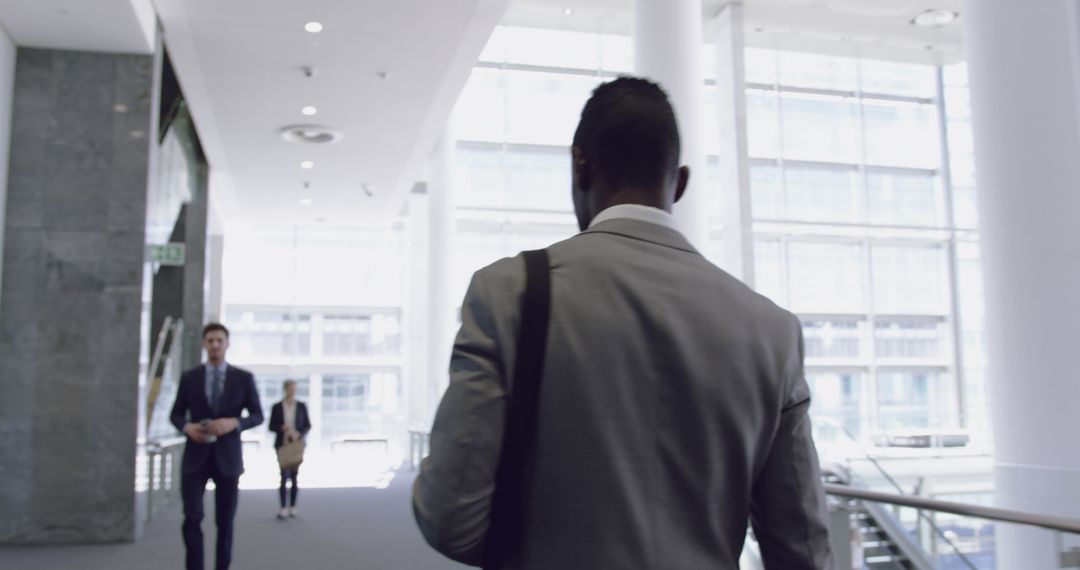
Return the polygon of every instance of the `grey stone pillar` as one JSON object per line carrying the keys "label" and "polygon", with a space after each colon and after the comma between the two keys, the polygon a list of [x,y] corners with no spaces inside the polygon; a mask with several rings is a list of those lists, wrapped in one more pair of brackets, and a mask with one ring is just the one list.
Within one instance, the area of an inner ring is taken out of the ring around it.
{"label": "grey stone pillar", "polygon": [[[17,47],[2,29],[0,30],[0,257],[2,257],[4,238],[4,226],[7,186],[8,161],[10,146],[14,83],[14,73]],[[0,260],[0,280],[2,280],[3,266]]]}
{"label": "grey stone pillar", "polygon": [[137,412],[148,169],[151,139],[152,57],[21,48],[17,55],[0,311],[0,458],[0,544],[124,541],[134,539]]}

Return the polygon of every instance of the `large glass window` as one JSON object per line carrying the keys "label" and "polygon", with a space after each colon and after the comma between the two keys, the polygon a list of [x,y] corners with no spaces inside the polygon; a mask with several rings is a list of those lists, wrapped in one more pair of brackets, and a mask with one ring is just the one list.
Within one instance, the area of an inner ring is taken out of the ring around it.
{"label": "large glass window", "polygon": [[773,158],[780,156],[781,140],[779,117],[780,102],[776,92],[753,89],[748,89],[746,99],[749,154],[754,157]]}
{"label": "large glass window", "polygon": [[857,243],[795,242],[788,246],[789,270],[789,291],[791,307],[798,312],[811,313],[861,313],[865,311],[863,251]]}
{"label": "large glass window", "polygon": [[855,169],[818,166],[789,166],[782,171],[786,188],[786,219],[820,222],[836,222],[853,223],[859,221],[860,199],[858,188],[862,185]]}
{"label": "large glass window", "polygon": [[567,149],[560,147],[547,147],[521,148],[464,144],[458,147],[456,162],[458,197],[458,206],[487,209],[524,210],[544,210],[569,212],[573,209],[570,190],[570,155]]}
{"label": "large glass window", "polygon": [[943,216],[940,186],[940,179],[931,172],[925,171],[914,171],[875,169],[866,174],[868,197],[869,223],[880,225],[939,227],[947,223]]}
{"label": "large glass window", "polygon": [[[808,377],[815,392],[814,415],[834,418],[860,437],[889,429],[958,425],[962,415],[951,395],[973,365],[957,369],[957,348],[976,354],[981,323],[963,319],[965,343],[955,338],[955,291],[956,226],[973,227],[973,170],[963,67],[945,68],[944,98],[935,66],[755,48],[746,49],[746,96],[755,288],[803,318]],[[492,39],[457,109],[459,205],[454,289],[461,296],[472,272],[499,258],[552,243],[578,231],[571,210],[568,147],[584,101],[597,83],[631,67],[630,41],[627,37],[501,27]],[[703,178],[714,239],[702,249],[708,257],[722,250],[723,201],[719,199],[719,157],[710,155]],[[702,85],[710,124],[716,124],[717,86]],[[708,152],[716,152],[721,133],[708,131]]]}
{"label": "large glass window", "polygon": [[326,424],[321,435],[326,442],[340,441],[350,436],[388,436],[403,428],[401,403],[402,387],[397,373],[389,371],[325,375],[322,381],[321,408],[322,421]]}
{"label": "large glass window", "polygon": [[231,354],[244,360],[252,359],[309,355],[311,351],[311,314],[295,314],[281,310],[234,310],[227,314],[225,321],[232,327]]}
{"label": "large glass window", "polygon": [[940,322],[899,319],[878,319],[875,323],[875,344],[876,356],[881,360],[941,360],[945,355],[945,335]]}
{"label": "large glass window", "polygon": [[927,314],[939,315],[947,313],[946,276],[945,256],[942,246],[876,245],[872,249],[873,285],[875,309],[878,313],[899,314]]}
{"label": "large glass window", "polygon": [[400,347],[401,326],[397,315],[376,314],[372,315],[351,315],[330,314],[323,316],[323,353],[327,356],[355,356],[398,353]]}
{"label": "large glass window", "polygon": [[847,163],[859,163],[858,104],[855,98],[784,92],[780,98],[782,129],[782,153],[784,158],[795,160]]}
{"label": "large glass window", "polygon": [[866,101],[863,106],[865,126],[866,160],[869,164],[921,168],[938,168],[941,161],[936,110],[934,106],[928,104],[885,101]]}
{"label": "large glass window", "polygon": [[918,370],[914,371],[879,371],[877,377],[878,424],[882,430],[912,430],[954,427],[955,420],[952,414],[946,412],[944,403],[947,396],[947,383],[944,374],[934,371]]}
{"label": "large glass window", "polygon": [[861,321],[857,319],[832,319],[826,320],[807,317],[803,321],[803,326],[805,349],[805,357],[808,361],[825,360],[858,362],[863,355],[863,334]]}
{"label": "large glass window", "polygon": [[837,424],[853,436],[861,433],[866,420],[867,412],[863,409],[864,395],[864,376],[861,372],[851,371],[838,371],[836,372],[811,372],[807,374],[807,382],[813,394],[810,413],[814,417]]}

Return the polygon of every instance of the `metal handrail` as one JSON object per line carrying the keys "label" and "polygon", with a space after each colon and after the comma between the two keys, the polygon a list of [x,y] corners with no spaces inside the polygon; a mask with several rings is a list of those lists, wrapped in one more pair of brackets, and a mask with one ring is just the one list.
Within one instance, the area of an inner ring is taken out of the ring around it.
{"label": "metal handrail", "polygon": [[180,446],[186,443],[187,438],[183,436],[179,436],[171,438],[167,438],[151,442],[147,444],[147,452],[160,452],[168,448]]}
{"label": "metal handrail", "polygon": [[[814,420],[820,424],[832,427],[839,430],[856,446],[863,455],[897,491],[900,495],[907,496],[900,484],[891,475],[884,467],[863,445],[848,429],[838,422],[827,418],[818,418]],[[968,568],[975,569],[976,567],[960,549],[956,543],[942,530],[932,518],[920,509],[916,515],[926,522],[929,526],[960,559]],[[854,478],[849,471],[846,478],[848,483],[852,483]]]}
{"label": "metal handrail", "polygon": [[1031,526],[1074,534],[1080,534],[1080,519],[1067,518],[1020,511],[926,498],[916,496],[872,491],[839,484],[824,483],[825,492],[830,495],[865,501],[888,504],[982,519]]}
{"label": "metal handrail", "polygon": [[[153,354],[147,372],[147,379],[151,382],[146,405],[146,425],[147,429],[152,425],[153,415],[159,393],[161,375],[157,373],[163,362],[167,364],[170,357],[180,349],[180,342],[183,332],[184,324],[181,319],[175,319],[170,316],[166,316],[156,342]],[[164,350],[168,344],[168,353]],[[171,336],[172,342],[168,342]]]}
{"label": "metal handrail", "polygon": [[147,377],[151,379],[157,374],[157,370],[160,366],[168,336],[172,329],[173,316],[165,316],[163,323],[157,338],[147,372]]}

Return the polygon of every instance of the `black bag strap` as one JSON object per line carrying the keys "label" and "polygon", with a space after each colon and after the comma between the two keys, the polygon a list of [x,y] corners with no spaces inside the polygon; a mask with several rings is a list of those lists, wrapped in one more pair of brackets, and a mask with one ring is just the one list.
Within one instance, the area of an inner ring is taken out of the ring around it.
{"label": "black bag strap", "polygon": [[546,250],[523,252],[526,268],[526,287],[521,306],[521,326],[517,344],[516,358],[505,418],[504,438],[497,473],[483,566],[484,570],[498,570],[508,557],[520,547],[523,540],[524,503],[529,468],[536,442],[539,395],[549,324],[551,299],[550,288],[549,257]]}

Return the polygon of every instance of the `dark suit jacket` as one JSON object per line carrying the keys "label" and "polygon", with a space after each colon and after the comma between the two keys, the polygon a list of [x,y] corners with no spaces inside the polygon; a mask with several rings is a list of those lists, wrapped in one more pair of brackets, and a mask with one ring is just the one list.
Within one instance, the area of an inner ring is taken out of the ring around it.
{"label": "dark suit jacket", "polygon": [[[284,410],[282,402],[277,402],[272,408],[269,423],[269,430],[276,433],[274,448],[278,450],[284,443]],[[303,402],[297,401],[297,405],[295,423],[295,427],[304,437],[311,430],[311,424],[308,412],[306,406]]]}
{"label": "dark suit jacket", "polygon": [[[214,415],[206,395],[205,384],[207,380],[204,364],[183,373],[170,418],[173,425],[181,431],[187,422],[199,422],[204,419],[239,418],[239,428],[221,437],[213,444],[198,444],[189,440],[185,448],[182,463],[183,474],[200,473],[211,457],[215,459],[220,473],[226,477],[239,477],[244,470],[240,436],[241,431],[260,425],[264,419],[254,378],[251,373],[231,365],[227,368],[219,413]],[[249,415],[242,418],[242,411],[247,409]]]}

